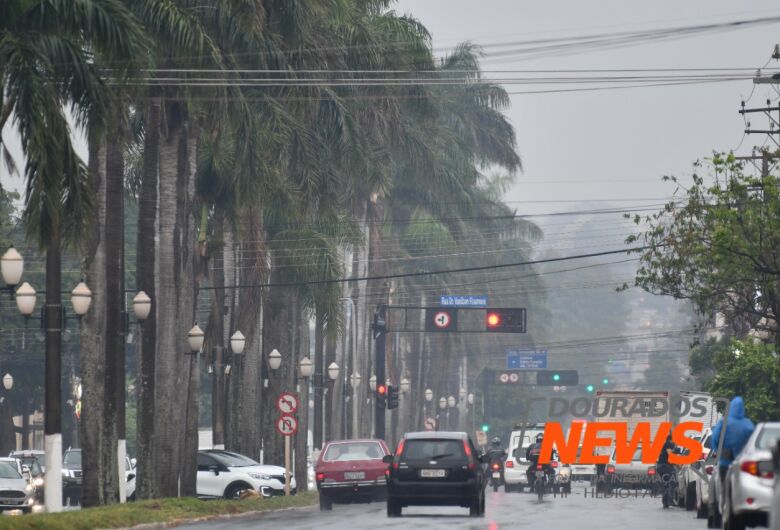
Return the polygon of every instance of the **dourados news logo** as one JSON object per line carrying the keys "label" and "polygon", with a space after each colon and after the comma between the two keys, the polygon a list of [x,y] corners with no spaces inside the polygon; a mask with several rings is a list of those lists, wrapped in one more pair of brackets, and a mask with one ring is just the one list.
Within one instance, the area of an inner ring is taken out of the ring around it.
{"label": "dourados news logo", "polygon": [[[621,397],[599,397],[568,400],[560,397],[549,400],[548,418],[557,418],[568,415],[581,418],[590,418],[590,421],[572,421],[567,438],[562,423],[549,420],[545,425],[539,463],[548,463],[551,459],[553,450],[557,451],[559,460],[566,464],[609,464],[613,446],[615,455],[614,461],[619,464],[627,464],[633,461],[637,451],[641,451],[641,462],[648,464],[656,464],[670,434],[673,443],[683,451],[671,452],[668,462],[678,465],[693,463],[701,458],[703,451],[701,441],[691,437],[702,434],[705,422],[697,420],[712,414],[711,409],[705,406],[706,399],[695,397],[637,399],[633,400]],[[543,398],[532,398],[527,405],[526,414],[534,402],[547,401]],[[625,418],[631,418],[632,430],[629,437],[629,423]],[[727,399],[716,399],[715,402],[729,404]],[[658,421],[659,418],[670,418],[675,421]],[[691,421],[676,421],[683,417]],[[638,422],[635,418],[647,418]]]}

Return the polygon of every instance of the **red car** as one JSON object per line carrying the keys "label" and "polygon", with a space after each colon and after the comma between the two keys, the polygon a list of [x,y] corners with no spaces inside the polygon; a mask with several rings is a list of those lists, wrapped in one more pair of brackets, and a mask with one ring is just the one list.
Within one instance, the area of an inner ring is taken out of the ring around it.
{"label": "red car", "polygon": [[321,510],[331,510],[333,503],[371,502],[373,500],[385,500],[387,493],[385,471],[388,465],[383,462],[383,457],[391,453],[384,441],[376,439],[366,439],[362,440],[347,440],[327,442],[320,455],[315,467],[317,485]]}

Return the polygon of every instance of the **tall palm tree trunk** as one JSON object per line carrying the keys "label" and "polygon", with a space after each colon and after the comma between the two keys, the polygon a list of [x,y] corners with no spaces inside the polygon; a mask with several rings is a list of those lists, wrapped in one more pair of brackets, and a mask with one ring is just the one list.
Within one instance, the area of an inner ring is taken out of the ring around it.
{"label": "tall palm tree trunk", "polygon": [[81,366],[82,390],[81,443],[83,454],[83,471],[82,504],[85,508],[104,504],[104,470],[102,446],[105,393],[105,373],[104,358],[106,330],[106,290],[102,287],[106,285],[105,224],[106,213],[105,190],[106,185],[105,164],[106,152],[104,135],[91,131],[89,138],[89,154],[88,165],[91,187],[95,195],[96,210],[84,255],[85,263],[85,281],[93,287],[91,309],[82,319],[81,344]]}
{"label": "tall palm tree trunk", "polygon": [[136,250],[136,286],[139,291],[144,291],[151,299],[151,309],[149,315],[140,328],[139,349],[139,373],[137,419],[137,454],[138,468],[136,496],[141,500],[155,497],[153,472],[156,459],[154,447],[155,411],[154,401],[155,387],[157,309],[158,301],[156,297],[156,228],[157,212],[161,100],[155,88],[151,88],[148,106],[146,110],[145,123],[143,170],[139,195],[137,243]]}

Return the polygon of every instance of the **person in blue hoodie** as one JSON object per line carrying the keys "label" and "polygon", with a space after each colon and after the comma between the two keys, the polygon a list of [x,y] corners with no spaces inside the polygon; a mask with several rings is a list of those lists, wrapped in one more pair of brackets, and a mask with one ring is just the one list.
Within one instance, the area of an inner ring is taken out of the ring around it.
{"label": "person in blue hoodie", "polygon": [[[724,438],[722,454],[718,455],[719,459],[719,469],[721,481],[725,479],[727,469],[733,460],[741,451],[749,438],[753,432],[755,427],[752,421],[746,418],[744,400],[738,396],[732,399],[729,408]],[[717,451],[721,434],[723,427],[723,418],[715,426],[712,431],[712,435],[710,439],[710,447],[713,451]]]}

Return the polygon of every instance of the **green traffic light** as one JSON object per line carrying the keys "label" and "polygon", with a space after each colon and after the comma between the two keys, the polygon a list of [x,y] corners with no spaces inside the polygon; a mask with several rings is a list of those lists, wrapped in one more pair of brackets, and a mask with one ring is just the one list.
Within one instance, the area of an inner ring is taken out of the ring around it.
{"label": "green traffic light", "polygon": [[560,374],[556,373],[553,376],[553,380],[557,382],[560,381]]}
{"label": "green traffic light", "polygon": [[482,431],[486,433],[489,431],[489,425],[485,424],[484,423],[481,427]]}
{"label": "green traffic light", "polygon": [[586,390],[588,392],[593,392],[594,390],[594,386],[592,385],[587,385]]}
{"label": "green traffic light", "polygon": [[604,378],[602,382],[605,385],[609,384],[609,380],[608,378]]}

